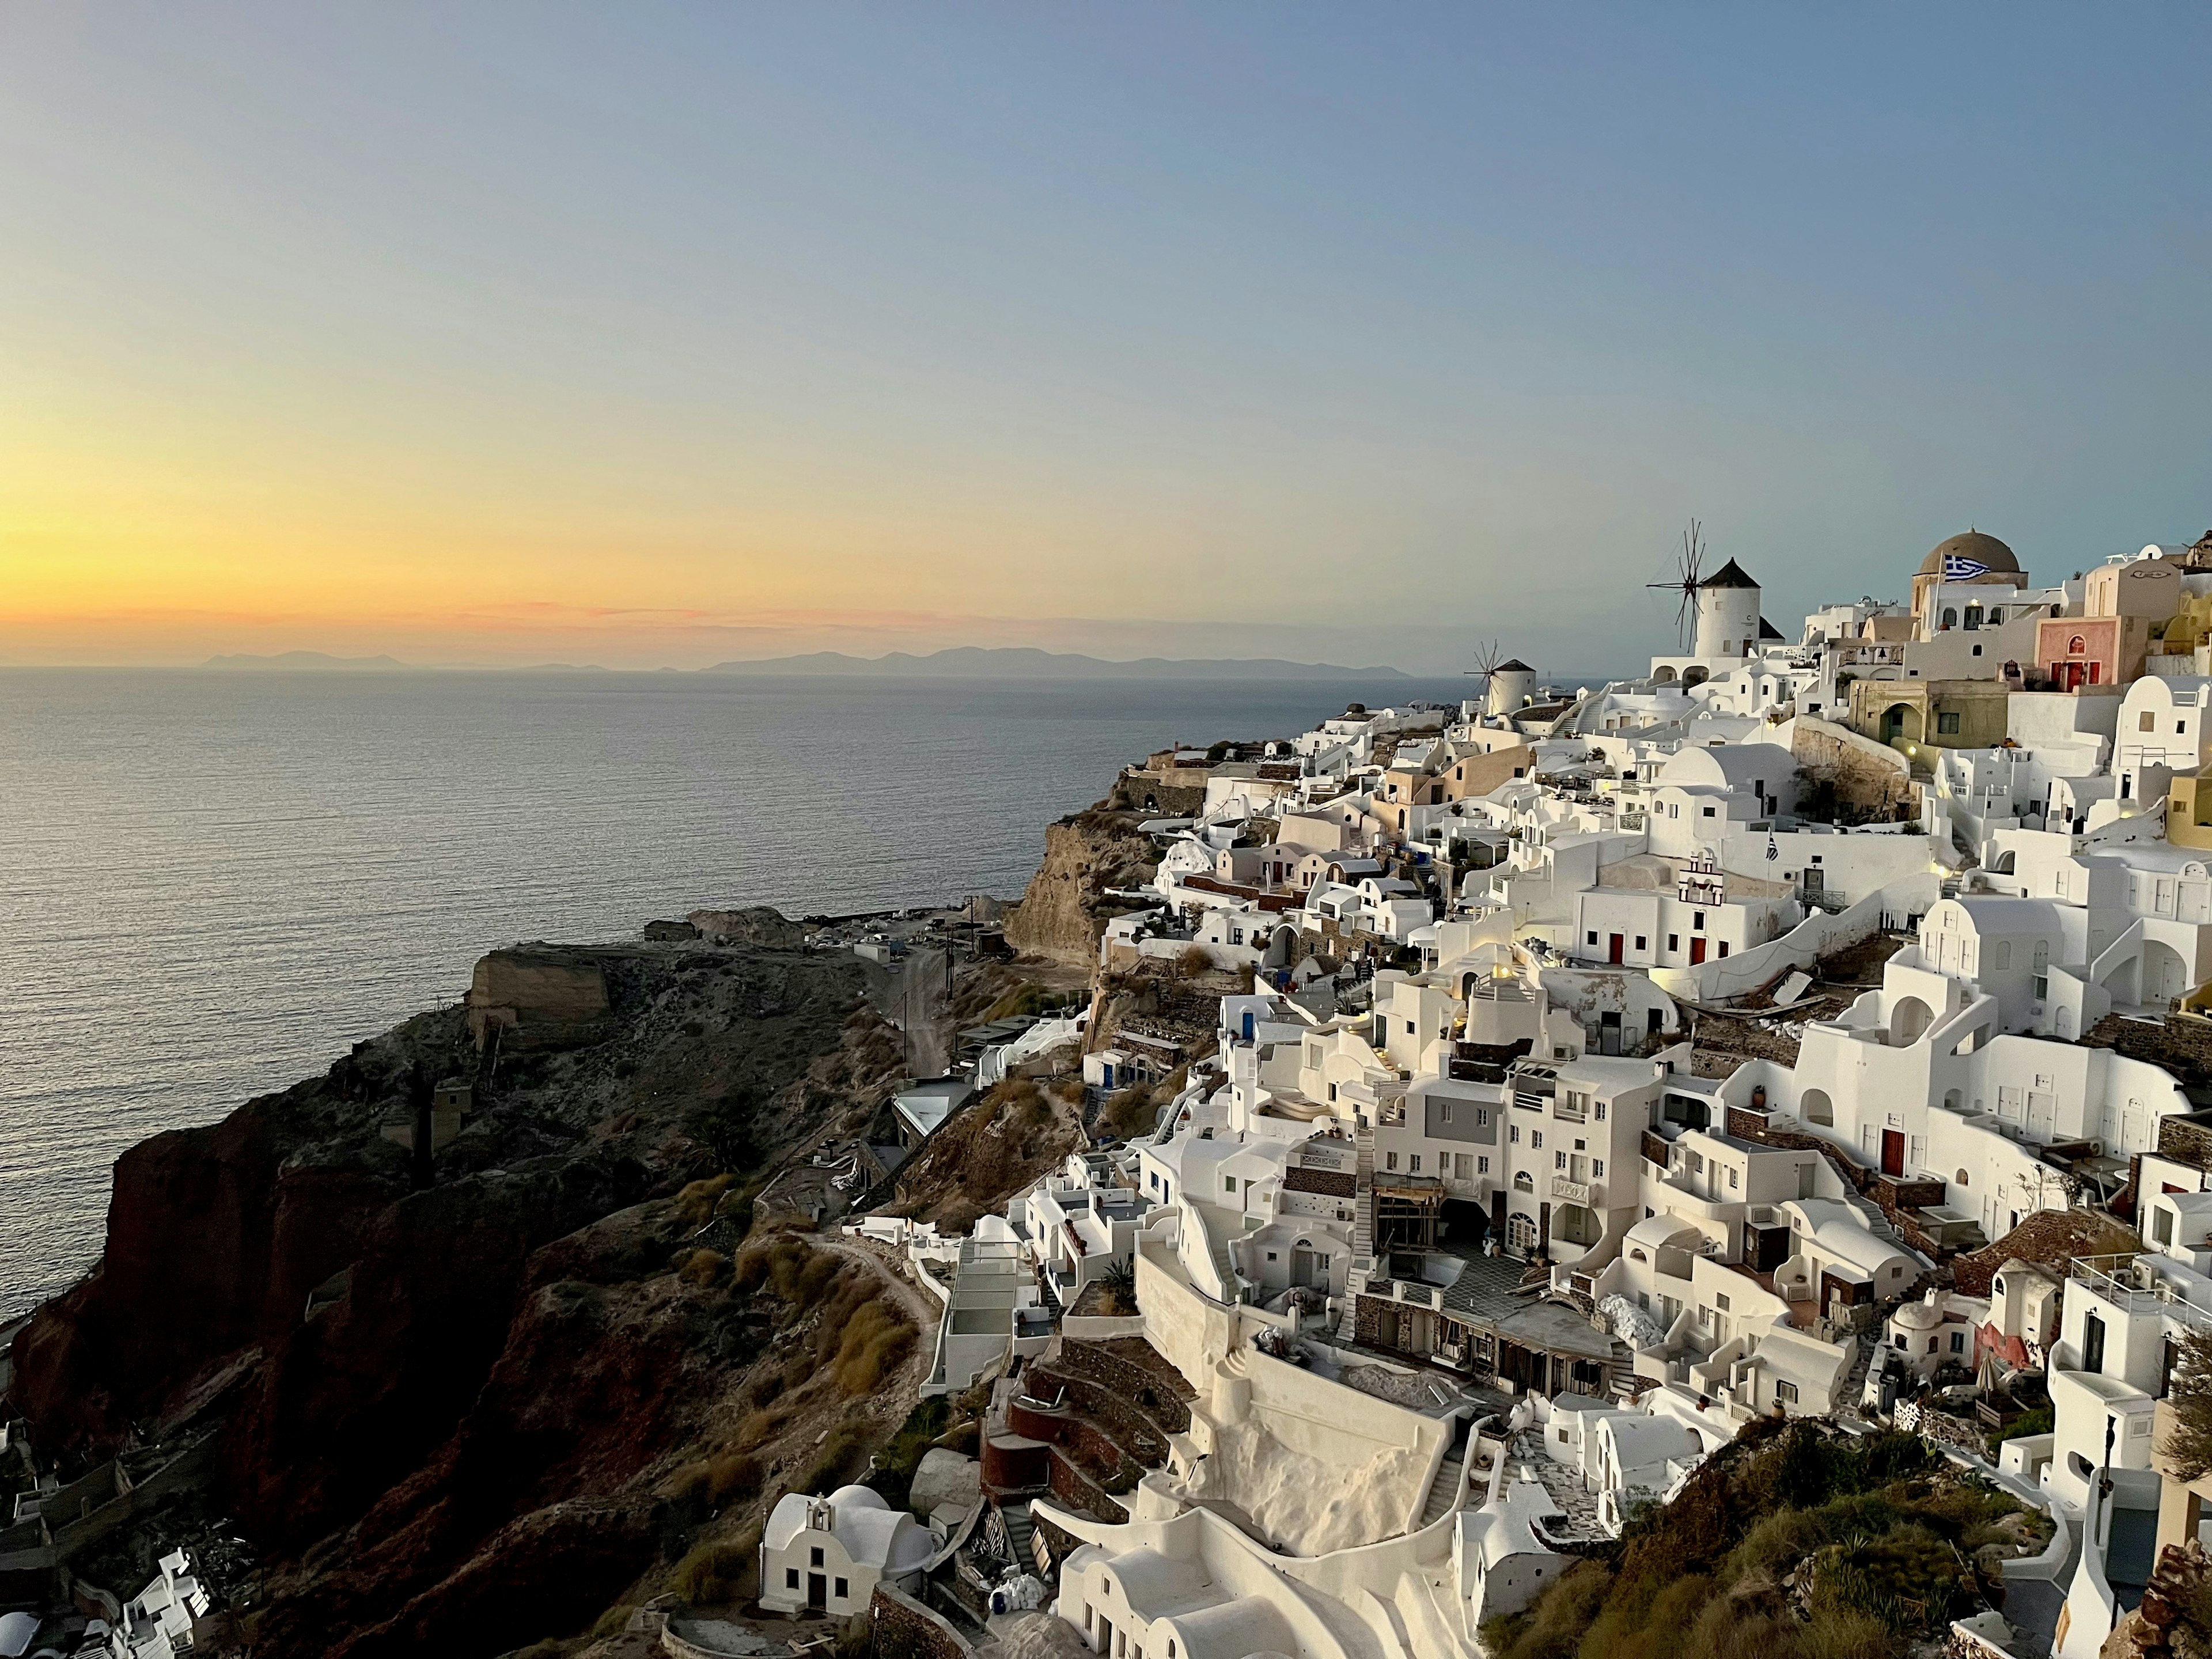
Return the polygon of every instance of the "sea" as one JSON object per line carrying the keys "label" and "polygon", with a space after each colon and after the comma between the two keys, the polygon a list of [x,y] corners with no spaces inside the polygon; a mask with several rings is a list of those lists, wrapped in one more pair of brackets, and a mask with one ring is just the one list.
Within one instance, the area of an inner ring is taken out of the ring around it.
{"label": "sea", "polygon": [[0,1324],[66,1288],[97,1261],[114,1159],[147,1135],[216,1120],[242,1101],[323,1071],[356,1042],[459,996],[480,954],[515,940],[616,940],[696,908],[766,902],[793,915],[842,915],[1019,892],[1041,856],[1044,825],[1102,797],[1119,767],[1169,744],[1291,736],[1359,699],[1372,706],[1462,697],[1467,680],[953,681],[656,674],[153,671],[0,669]]}

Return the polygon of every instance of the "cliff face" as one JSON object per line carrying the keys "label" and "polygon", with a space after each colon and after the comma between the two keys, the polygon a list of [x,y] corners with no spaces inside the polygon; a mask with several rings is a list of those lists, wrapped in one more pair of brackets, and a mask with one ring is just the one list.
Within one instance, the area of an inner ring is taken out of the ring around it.
{"label": "cliff face", "polygon": [[1157,852],[1149,838],[1138,832],[1136,816],[1093,808],[1047,827],[1044,859],[1005,926],[1006,939],[1016,949],[1073,963],[1093,964],[1106,922],[1127,907],[1107,897],[1108,890],[1133,885],[1149,878],[1157,867]]}
{"label": "cliff face", "polygon": [[[94,1277],[42,1310],[16,1339],[11,1401],[43,1451],[94,1455],[131,1435],[158,1441],[185,1424],[220,1425],[210,1498],[256,1546],[270,1573],[254,1651],[274,1655],[501,1650],[588,1623],[667,1543],[665,1508],[631,1484],[716,1394],[712,1378],[749,1360],[742,1306],[677,1276],[671,1267],[731,1231],[669,1195],[720,1167],[757,1168],[806,1136],[872,1114],[884,1087],[857,962],[825,954],[681,945],[564,951],[550,977],[538,960],[480,970],[470,1007],[423,1016],[356,1049],[324,1077],[244,1105],[220,1124],[154,1137],[118,1161],[105,1259]],[[423,1164],[378,1132],[393,1113],[423,1105],[439,1079],[475,1077],[473,1107],[453,1140]],[[495,1006],[548,1041],[482,1073],[467,1016]]]}

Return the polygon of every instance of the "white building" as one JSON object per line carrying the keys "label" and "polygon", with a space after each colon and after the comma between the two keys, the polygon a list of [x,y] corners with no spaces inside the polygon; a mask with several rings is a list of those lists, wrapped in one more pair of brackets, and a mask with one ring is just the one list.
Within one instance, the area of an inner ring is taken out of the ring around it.
{"label": "white building", "polygon": [[892,1510],[880,1494],[863,1486],[841,1486],[825,1498],[793,1492],[782,1497],[772,1510],[760,1545],[760,1602],[763,1607],[783,1613],[814,1610],[834,1617],[865,1611],[879,1582],[911,1590],[938,1548],[934,1536],[904,1510]]}

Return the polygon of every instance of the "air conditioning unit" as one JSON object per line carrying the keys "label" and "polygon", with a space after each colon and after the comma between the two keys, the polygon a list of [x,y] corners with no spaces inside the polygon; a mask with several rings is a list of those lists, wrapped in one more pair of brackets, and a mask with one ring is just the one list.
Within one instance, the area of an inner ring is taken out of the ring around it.
{"label": "air conditioning unit", "polygon": [[2105,1149],[2103,1141],[2092,1139],[2088,1144],[2090,1155],[2094,1157],[2100,1157],[2104,1155]]}

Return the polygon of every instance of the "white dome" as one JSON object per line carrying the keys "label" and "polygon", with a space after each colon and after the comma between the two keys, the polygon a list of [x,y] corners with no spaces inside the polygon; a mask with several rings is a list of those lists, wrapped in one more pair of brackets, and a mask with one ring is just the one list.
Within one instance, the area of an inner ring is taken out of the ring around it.
{"label": "white dome", "polygon": [[855,1484],[839,1487],[830,1494],[829,1500],[833,1506],[842,1512],[848,1508],[884,1510],[890,1507],[880,1493],[867,1486]]}
{"label": "white dome", "polygon": [[25,1612],[12,1612],[0,1617],[0,1656],[6,1656],[6,1659],[15,1659],[27,1651],[42,1622],[38,1615]]}

